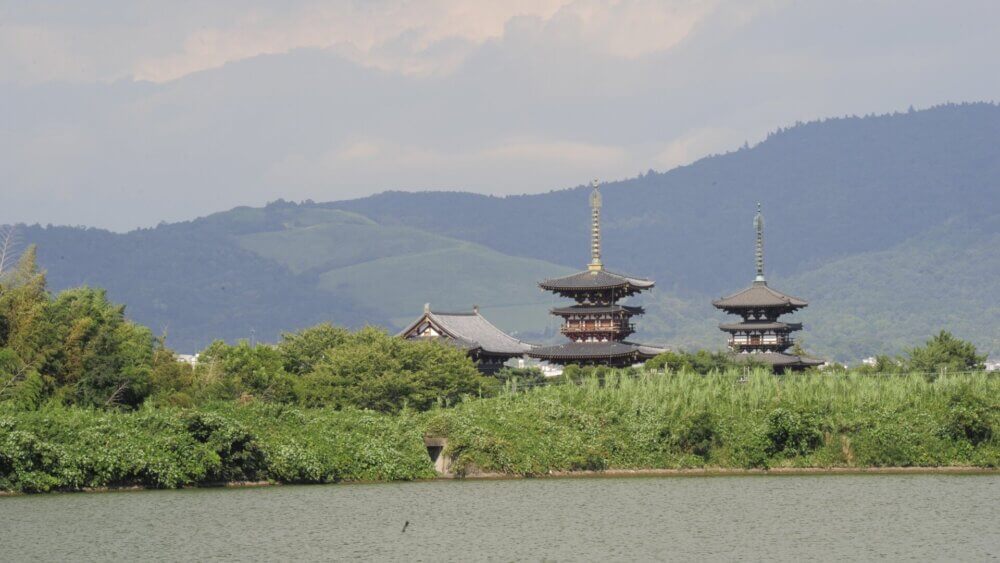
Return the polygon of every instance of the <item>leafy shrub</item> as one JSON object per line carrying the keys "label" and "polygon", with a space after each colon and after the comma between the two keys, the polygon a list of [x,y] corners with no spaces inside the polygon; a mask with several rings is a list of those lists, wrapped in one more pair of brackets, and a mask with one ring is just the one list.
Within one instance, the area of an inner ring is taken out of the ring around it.
{"label": "leafy shrub", "polygon": [[493,376],[502,383],[508,383],[516,380],[519,387],[532,387],[545,384],[547,379],[541,370],[535,367],[521,368],[516,368],[504,367]]}
{"label": "leafy shrub", "polygon": [[985,398],[975,395],[968,386],[963,386],[961,389],[952,394],[948,403],[948,414],[943,430],[946,435],[955,440],[966,440],[974,445],[978,445],[991,439],[993,435],[993,421],[998,410],[996,406],[991,406]]}
{"label": "leafy shrub", "polygon": [[768,443],[766,449],[768,455],[782,455],[787,456],[806,455],[822,443],[823,436],[816,414],[799,412],[782,408],[776,408],[766,416],[766,424],[765,437]]}
{"label": "leafy shrub", "polygon": [[262,479],[266,474],[267,467],[265,455],[261,450],[255,436],[242,424],[216,413],[208,412],[188,412],[183,415],[182,420],[188,433],[199,443],[207,445],[218,457],[218,461],[209,472],[208,478],[217,481],[250,481]]}
{"label": "leafy shrub", "polygon": [[684,416],[675,427],[669,430],[671,437],[680,450],[706,459],[716,441],[716,424],[714,415],[705,409]]}

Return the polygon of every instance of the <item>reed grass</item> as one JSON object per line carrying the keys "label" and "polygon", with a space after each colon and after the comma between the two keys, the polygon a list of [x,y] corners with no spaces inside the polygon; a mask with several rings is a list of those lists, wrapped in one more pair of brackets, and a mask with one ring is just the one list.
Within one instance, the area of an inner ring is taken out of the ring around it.
{"label": "reed grass", "polygon": [[430,414],[428,429],[448,436],[457,471],[486,471],[528,475],[583,469],[793,467],[966,466],[996,467],[1000,461],[997,431],[1000,426],[1000,378],[983,373],[944,375],[932,378],[922,374],[879,376],[856,374],[775,376],[768,373],[665,374],[616,372],[601,378],[592,378],[575,385],[553,385],[514,392],[510,387],[504,396],[461,404],[453,409]]}
{"label": "reed grass", "polygon": [[218,404],[189,409],[146,407],[132,413],[61,407],[0,412],[0,490],[28,492],[127,485],[168,488],[217,482],[246,481],[325,483],[347,480],[384,481],[423,478],[435,476],[421,438],[427,435],[447,436],[454,471],[467,474],[482,471],[528,476],[562,471],[620,469],[942,466],[1000,467],[1000,377],[980,373],[931,376],[924,374],[881,376],[855,374],[775,376],[764,372],[696,374],[616,371],[574,383],[518,388],[514,381],[503,394],[489,398],[469,398],[453,407],[418,413],[407,410],[394,415],[354,410],[308,409],[272,404]]}

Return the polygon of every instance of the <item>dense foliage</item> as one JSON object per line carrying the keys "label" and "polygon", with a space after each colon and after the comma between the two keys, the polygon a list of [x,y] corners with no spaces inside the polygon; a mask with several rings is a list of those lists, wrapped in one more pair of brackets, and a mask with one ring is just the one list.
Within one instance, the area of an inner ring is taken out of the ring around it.
{"label": "dense foliage", "polygon": [[85,406],[120,405],[134,408],[149,394],[156,344],[150,330],[124,319],[124,307],[110,303],[102,289],[80,288],[64,291],[54,298],[48,293],[44,274],[38,271],[33,247],[22,255],[19,265],[0,279],[0,402],[7,401],[22,407],[37,406],[46,397],[55,397],[61,402]]}
{"label": "dense foliage", "polygon": [[57,408],[29,411],[0,413],[0,490],[31,492],[115,485],[138,485],[169,488],[200,483],[267,480],[290,483],[323,483],[344,480],[398,480],[433,476],[417,425],[411,416],[389,416],[357,411],[304,410],[278,405],[236,406],[231,405],[193,410],[144,408],[131,413]]}
{"label": "dense foliage", "polygon": [[780,378],[758,371],[747,377],[741,371],[704,376],[688,372],[664,375],[648,373],[630,377],[617,373],[584,381],[582,385],[556,385],[459,405],[453,409],[431,412],[427,423],[429,431],[447,436],[456,471],[483,471],[537,476],[553,471],[617,469],[711,467],[717,468],[922,466],[961,465],[992,467],[1000,466],[1000,379],[982,374],[937,377],[933,382],[920,375],[878,376],[851,374],[833,376],[817,374]]}
{"label": "dense foliage", "polygon": [[323,324],[295,333],[285,334],[277,345],[253,345],[244,341],[232,345],[217,340],[202,352],[196,366],[181,362],[146,328],[124,319],[124,307],[109,302],[104,291],[88,288],[69,289],[54,297],[47,291],[45,276],[36,268],[33,249],[28,249],[19,266],[0,279],[0,406],[28,409],[50,404],[133,409],[143,404],[184,407],[220,400],[258,401],[335,408],[358,407],[394,413],[406,406],[423,410],[437,404],[453,404],[465,396],[491,396],[499,386],[498,380],[481,376],[463,351],[435,342],[413,342],[395,338],[380,329],[368,328],[353,332]]}
{"label": "dense foliage", "polygon": [[[927,340],[923,346],[909,348],[905,355],[896,357],[885,355],[876,356],[874,364],[858,366],[852,369],[869,374],[921,374],[932,378],[938,375],[950,373],[965,373],[984,370],[986,356],[978,354],[976,348],[972,343],[955,338],[950,332],[942,330],[938,334]],[[851,370],[843,366],[836,366],[830,372],[843,372]]]}
{"label": "dense foliage", "polygon": [[946,375],[930,380],[922,375],[875,376],[860,374],[815,374],[781,378],[762,372],[700,374],[615,371],[579,382],[536,387],[421,413],[405,410],[395,415],[353,410],[307,409],[277,404],[217,404],[191,409],[146,407],[132,412],[58,407],[0,411],[0,490],[28,492],[122,485],[169,487],[226,481],[265,481],[296,483],[324,483],[345,480],[396,480],[434,476],[421,436],[447,436],[454,469],[462,475],[482,471],[519,475],[544,475],[554,471],[659,468],[714,468],[942,466],[1000,466],[1000,378],[984,374]]}

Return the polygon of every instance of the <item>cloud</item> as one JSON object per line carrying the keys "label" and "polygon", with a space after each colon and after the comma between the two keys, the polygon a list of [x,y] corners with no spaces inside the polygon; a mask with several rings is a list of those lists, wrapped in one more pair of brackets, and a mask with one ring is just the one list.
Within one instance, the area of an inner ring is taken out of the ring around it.
{"label": "cloud", "polygon": [[700,128],[682,135],[669,143],[656,154],[652,161],[657,168],[668,169],[689,164],[708,155],[724,150],[733,150],[745,140],[740,131],[734,129],[718,128]]}
{"label": "cloud", "polygon": [[321,48],[330,49],[360,64],[386,70],[408,73],[426,73],[454,67],[457,61],[430,48],[436,44],[453,40],[477,44],[502,35],[505,22],[517,15],[549,16],[566,0],[509,0],[502,2],[487,0],[447,1],[434,0],[427,2],[388,2],[375,9],[364,3],[318,3],[301,6],[285,14],[254,10],[223,26],[193,30],[187,35],[180,50],[166,56],[137,61],[135,72],[136,78],[160,82],[175,79],[191,73],[263,54],[285,53],[300,48]]}
{"label": "cloud", "polygon": [[[122,1],[105,4],[105,8],[116,6],[121,10],[107,10],[104,18],[95,19],[69,4],[59,10],[25,7],[11,14],[13,23],[0,29],[0,41],[6,48],[4,57],[19,67],[7,77],[25,81],[68,80],[114,80],[126,77],[160,83],[260,55],[285,53],[304,48],[329,49],[359,64],[393,72],[425,74],[453,71],[474,46],[503,37],[512,19],[533,18],[564,39],[585,44],[587,48],[622,57],[634,57],[672,47],[687,35],[721,0],[450,0],[359,2],[294,1],[278,5],[260,2],[226,4],[169,3],[153,11],[148,5]],[[62,11],[70,15],[52,21],[51,14]]]}
{"label": "cloud", "polygon": [[0,12],[0,179],[0,222],[31,221],[85,224],[124,229],[282,198],[328,200],[362,196],[388,189],[460,189],[499,194],[535,192],[631,176],[651,168],[666,169],[763,139],[767,132],[800,120],[928,106],[946,101],[995,99],[1000,87],[996,58],[1000,37],[991,27],[1000,15],[998,3],[970,1],[950,10],[931,0],[813,3],[761,0],[563,0],[495,2],[377,0],[331,3],[300,0],[278,6],[264,1],[79,3],[21,3]]}
{"label": "cloud", "polygon": [[[422,145],[404,145],[385,140],[366,139],[352,142],[323,152],[313,157],[300,154],[289,155],[269,168],[265,173],[266,182],[276,185],[296,186],[288,195],[292,197],[337,199],[363,196],[386,188],[405,189],[457,189],[509,194],[529,193],[548,189],[555,185],[572,184],[581,173],[588,177],[597,176],[621,169],[629,162],[628,150],[623,147],[554,140],[522,139],[504,139],[480,148],[461,150],[450,150]],[[520,182],[505,182],[512,167],[521,170]],[[390,162],[394,180],[388,185],[382,170]],[[636,170],[629,165],[626,174]]]}

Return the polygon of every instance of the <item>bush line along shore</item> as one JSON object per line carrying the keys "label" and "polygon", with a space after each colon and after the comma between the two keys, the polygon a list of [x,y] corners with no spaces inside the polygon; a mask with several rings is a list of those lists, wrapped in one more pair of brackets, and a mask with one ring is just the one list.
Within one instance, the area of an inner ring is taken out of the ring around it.
{"label": "bush line along shore", "polygon": [[132,412],[56,407],[0,413],[0,491],[36,492],[136,486],[166,488],[233,482],[308,483],[417,480],[437,477],[423,442],[424,435],[446,437],[454,475],[539,476],[579,472],[642,473],[647,470],[693,470],[704,473],[770,469],[785,471],[813,468],[855,470],[867,468],[996,468],[1000,462],[1000,443],[996,431],[1000,410],[1000,378],[982,374],[874,377],[858,374],[777,378],[768,373],[663,374],[614,372],[602,378],[515,391],[422,412],[406,409],[394,414],[349,409],[315,409],[251,401],[246,404],[222,403],[191,408],[141,408]]}

